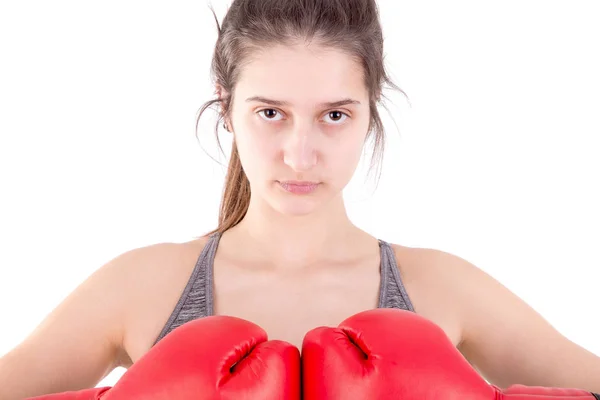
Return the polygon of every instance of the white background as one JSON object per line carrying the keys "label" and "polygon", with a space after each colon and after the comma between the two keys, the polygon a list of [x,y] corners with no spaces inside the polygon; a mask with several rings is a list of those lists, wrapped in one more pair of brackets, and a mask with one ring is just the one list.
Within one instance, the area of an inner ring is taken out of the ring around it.
{"label": "white background", "polygon": [[[599,18],[596,1],[386,1],[380,1],[388,70],[411,100],[389,91],[391,116],[382,108],[388,139],[382,178],[375,193],[373,179],[365,186],[365,168],[359,170],[345,193],[351,219],[378,238],[408,246],[437,248],[457,255],[482,268],[530,304],[569,338],[600,356],[598,305],[600,198],[598,187],[600,167],[600,97]],[[0,191],[0,356],[21,342],[53,308],[98,267],[119,254],[133,248],[163,241],[184,242],[215,228],[225,169],[206,155],[203,149],[226,165],[214,143],[214,112],[206,111],[199,129],[200,144],[194,134],[196,112],[204,101],[214,98],[208,71],[217,31],[206,0],[169,2],[113,1],[3,2],[0,6]],[[117,369],[98,385],[112,385],[125,370]],[[221,20],[229,2],[212,1]]]}

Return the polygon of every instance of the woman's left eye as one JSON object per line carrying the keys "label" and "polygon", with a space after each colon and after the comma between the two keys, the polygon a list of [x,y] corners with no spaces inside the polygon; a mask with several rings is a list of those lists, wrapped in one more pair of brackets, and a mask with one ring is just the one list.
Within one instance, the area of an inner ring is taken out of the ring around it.
{"label": "woman's left eye", "polygon": [[[347,114],[340,111],[332,111],[327,114],[329,116],[336,115],[336,117],[334,117],[334,123],[336,124],[345,121],[346,118],[348,118],[348,116]],[[337,118],[343,118],[341,117],[346,117],[342,119],[341,120]]]}

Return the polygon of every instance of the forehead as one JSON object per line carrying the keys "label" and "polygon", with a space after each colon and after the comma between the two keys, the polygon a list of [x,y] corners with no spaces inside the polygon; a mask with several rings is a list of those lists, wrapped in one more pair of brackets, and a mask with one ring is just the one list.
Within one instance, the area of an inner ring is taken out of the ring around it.
{"label": "forehead", "polygon": [[243,67],[236,89],[239,99],[257,95],[285,100],[295,104],[299,101],[305,101],[311,103],[348,97],[352,98],[365,97],[367,93],[363,79],[363,71],[361,65],[347,54],[338,50],[325,48],[314,45],[307,45],[301,44],[289,46],[278,45],[268,49],[264,49],[252,56],[251,60]]}

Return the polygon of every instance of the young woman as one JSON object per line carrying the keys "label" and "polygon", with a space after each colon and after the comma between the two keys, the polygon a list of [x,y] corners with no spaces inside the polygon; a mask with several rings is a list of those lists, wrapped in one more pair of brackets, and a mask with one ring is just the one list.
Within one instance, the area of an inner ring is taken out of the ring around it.
{"label": "young woman", "polygon": [[92,387],[119,365],[128,368],[172,330],[189,321],[211,315],[232,315],[255,322],[266,330],[271,339],[283,339],[299,347],[306,332],[317,326],[334,326],[355,313],[378,307],[397,308],[416,312],[441,326],[451,341],[490,383],[503,387],[518,383],[534,386],[571,387],[600,392],[600,358],[561,335],[546,320],[497,281],[460,257],[437,250],[405,247],[372,236],[353,224],[347,216],[342,193],[355,171],[367,141],[374,141],[374,159],[381,155],[385,135],[377,107],[385,84],[398,89],[386,75],[383,59],[383,37],[374,0],[234,0],[220,28],[212,64],[217,98],[205,104],[202,111],[218,103],[222,124],[234,139],[222,201],[218,228],[206,235],[184,244],[164,243],[127,251],[100,268],[61,303],[34,332],[0,361],[0,398],[11,399]]}

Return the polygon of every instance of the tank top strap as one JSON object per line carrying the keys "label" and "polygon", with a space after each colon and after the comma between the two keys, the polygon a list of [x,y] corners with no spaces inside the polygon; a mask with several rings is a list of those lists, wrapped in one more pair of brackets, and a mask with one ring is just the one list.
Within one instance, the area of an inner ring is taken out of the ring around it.
{"label": "tank top strap", "polygon": [[397,262],[393,248],[388,242],[379,239],[381,259],[380,268],[380,288],[378,308],[397,308],[415,312],[413,305],[407,293],[401,278]]}
{"label": "tank top strap", "polygon": [[173,330],[189,321],[206,316],[213,315],[213,265],[216,252],[221,235],[217,232],[210,235],[209,238],[197,260],[196,264],[185,288],[168,320],[163,329],[155,341],[154,345],[158,342]]}

